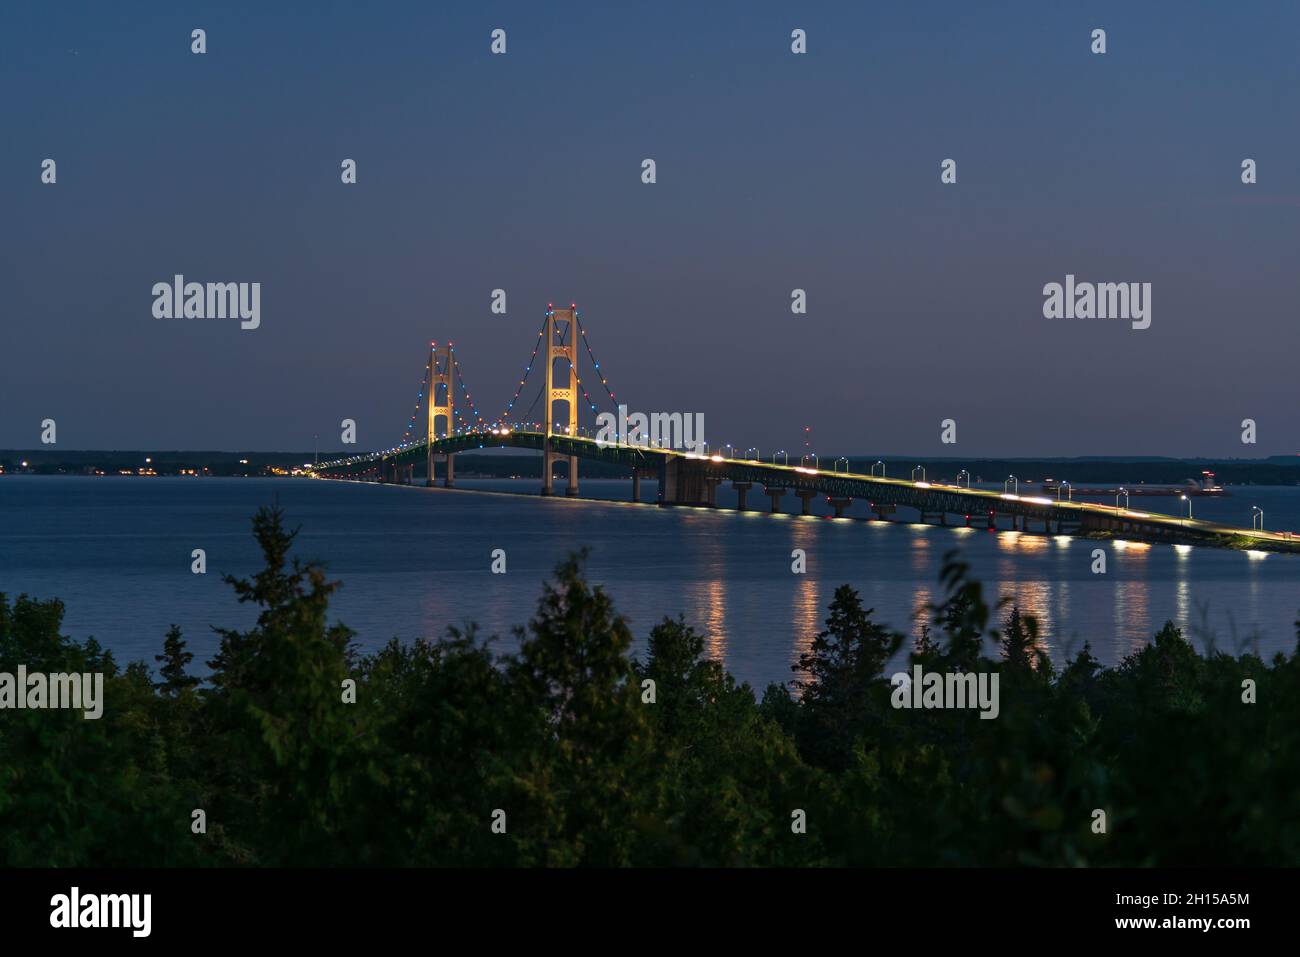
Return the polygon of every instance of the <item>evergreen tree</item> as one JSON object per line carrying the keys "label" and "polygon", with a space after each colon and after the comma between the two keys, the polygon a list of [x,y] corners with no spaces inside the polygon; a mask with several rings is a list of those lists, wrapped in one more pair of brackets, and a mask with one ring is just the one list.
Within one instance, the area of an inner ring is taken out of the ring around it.
{"label": "evergreen tree", "polygon": [[207,713],[218,749],[219,781],[229,802],[221,819],[229,823],[231,839],[258,849],[260,862],[319,865],[347,855],[334,839],[347,824],[345,808],[353,770],[365,766],[361,750],[367,741],[343,697],[349,670],[350,628],[327,624],[328,600],[339,584],[328,581],[320,565],[286,561],[296,533],[285,530],[281,509],[263,507],[252,520],[266,565],[251,581],[225,576],[242,602],[252,602],[261,608],[254,628],[245,632],[218,628],[222,644],[213,659]]}
{"label": "evergreen tree", "polygon": [[869,695],[873,687],[880,685],[884,666],[903,641],[902,637],[871,620],[872,610],[863,608],[858,592],[847,585],[841,585],[835,591],[824,630],[816,636],[793,670],[808,677],[793,682],[802,693],[802,704],[807,720],[801,724],[798,738],[802,752],[818,765],[839,768],[845,765],[855,737],[867,730],[870,708]]}
{"label": "evergreen tree", "polygon": [[652,730],[630,660],[631,632],[602,589],[590,587],[580,574],[585,549],[563,561],[556,569],[554,583],[548,582],[527,633],[520,632],[521,651],[511,665],[513,691],[536,708],[549,730],[544,749],[533,757],[533,766],[519,771],[537,795],[532,808],[545,816],[530,829],[537,837],[523,852],[540,863],[621,866],[634,862],[642,821],[652,816],[657,793],[650,761],[654,751]]}
{"label": "evergreen tree", "polygon": [[960,671],[974,671],[983,654],[984,631],[987,625],[989,609],[983,599],[981,584],[969,578],[969,566],[953,551],[946,554],[940,575],[940,581],[946,592],[945,601],[934,607],[935,623],[947,638],[944,655],[945,666]]}
{"label": "evergreen tree", "polygon": [[153,685],[164,695],[175,697],[199,684],[201,679],[187,674],[186,667],[194,655],[186,650],[186,645],[179,626],[172,624],[165,636],[163,654],[155,656],[155,661],[163,663],[159,670],[163,680]]}

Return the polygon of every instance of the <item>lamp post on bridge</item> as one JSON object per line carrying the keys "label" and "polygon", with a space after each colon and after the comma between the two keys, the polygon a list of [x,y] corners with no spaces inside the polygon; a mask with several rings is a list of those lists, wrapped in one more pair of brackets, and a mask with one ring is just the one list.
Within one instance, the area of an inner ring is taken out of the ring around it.
{"label": "lamp post on bridge", "polygon": [[1018,478],[1013,475],[1009,475],[1004,481],[1004,494],[1008,494],[1008,491],[1009,486],[1015,489],[1010,494],[1018,495]]}
{"label": "lamp post on bridge", "polygon": [[815,452],[808,452],[800,459],[800,467],[806,467],[805,464],[810,457],[813,461],[813,470],[819,470],[819,458]]}
{"label": "lamp post on bridge", "polygon": [[1257,506],[1252,506],[1252,529],[1258,528],[1261,533],[1264,529],[1263,523],[1264,519],[1264,513],[1262,509]]}
{"label": "lamp post on bridge", "polygon": [[1187,503],[1187,518],[1188,520],[1192,519],[1192,505],[1191,500],[1185,493],[1179,497]]}
{"label": "lamp post on bridge", "polygon": [[1124,508],[1126,511],[1129,507],[1129,491],[1123,487],[1120,487],[1117,492],[1116,501],[1116,509],[1120,509],[1119,502],[1120,497],[1123,496],[1124,500]]}
{"label": "lamp post on bridge", "polygon": [[776,459],[778,455],[782,456],[783,460],[782,464],[788,466],[788,455],[785,450],[779,450],[773,454],[772,460],[772,464],[776,466]]}
{"label": "lamp post on bridge", "polygon": [[922,482],[926,481],[926,474],[923,466],[917,465],[913,469],[911,473],[911,481],[916,482],[916,475],[917,471],[921,471],[921,480]]}
{"label": "lamp post on bridge", "polygon": [[1072,486],[1067,481],[1063,481],[1057,486],[1058,496],[1058,502],[1060,502],[1062,489],[1069,489],[1068,500],[1072,502]]}
{"label": "lamp post on bridge", "polygon": [[970,490],[971,477],[969,471],[963,468],[957,475],[957,486],[961,488],[961,479],[963,475],[966,477],[966,488]]}
{"label": "lamp post on bridge", "polygon": [[882,478],[886,477],[885,466],[882,460],[877,460],[871,467],[870,476],[875,478],[875,471],[877,465],[881,468],[880,476]]}
{"label": "lamp post on bridge", "polygon": [[844,470],[845,474],[849,474],[849,469],[850,463],[848,459],[844,457],[841,457],[836,459],[833,465],[833,471],[837,473],[839,472],[839,463],[842,462],[846,465]]}
{"label": "lamp post on bridge", "polygon": [[747,460],[756,461],[761,461],[761,450],[756,447],[748,447],[745,454]]}

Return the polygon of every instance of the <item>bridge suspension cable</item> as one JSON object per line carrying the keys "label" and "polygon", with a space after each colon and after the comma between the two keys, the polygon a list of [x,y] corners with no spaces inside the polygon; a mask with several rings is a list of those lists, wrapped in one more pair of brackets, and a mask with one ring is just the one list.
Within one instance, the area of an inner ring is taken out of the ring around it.
{"label": "bridge suspension cable", "polygon": [[414,409],[402,440],[402,444],[409,442],[414,432],[419,411],[422,405],[428,387],[432,358],[432,353],[431,358],[425,365],[421,385],[417,397]]}
{"label": "bridge suspension cable", "polygon": [[[478,424],[486,428],[487,424],[477,410],[464,380],[458,361],[455,356],[454,345],[449,348],[457,381],[473,415]],[[467,420],[456,406],[457,413]]]}
{"label": "bridge suspension cable", "polygon": [[537,342],[534,347],[526,368],[524,375],[520,380],[515,393],[500,417],[499,424],[504,424],[509,420],[509,416],[523,389],[543,342],[546,326],[545,318],[538,333]]}
{"label": "bridge suspension cable", "polygon": [[614,393],[609,387],[606,376],[602,373],[600,364],[597,360],[590,345],[586,331],[581,322],[580,312],[575,309],[574,316],[585,348],[592,362],[597,375],[614,405],[615,412],[617,412],[617,401]]}
{"label": "bridge suspension cable", "polygon": [[[475,425],[486,430],[490,425],[483,417],[474,402],[453,347],[449,347],[457,385],[469,409],[469,414],[464,413],[459,403],[454,405],[454,414],[461,421],[463,429],[468,431]],[[529,421],[511,422],[511,416],[522,394],[543,345],[547,324],[544,318],[522,377],[496,424],[529,425]],[[415,435],[420,410],[425,400],[430,400],[430,379],[433,359],[431,354],[430,362],[426,362],[415,405],[401,442],[403,446],[411,443]],[[575,309],[576,328],[582,339],[583,345],[602,387],[617,411],[617,399],[590,344],[587,332],[582,323],[580,313]],[[592,413],[599,415],[598,407],[580,374],[575,361],[569,364],[570,373]],[[542,386],[523,415],[522,419],[528,421],[546,389]],[[561,345],[567,338],[568,328],[561,333]]]}

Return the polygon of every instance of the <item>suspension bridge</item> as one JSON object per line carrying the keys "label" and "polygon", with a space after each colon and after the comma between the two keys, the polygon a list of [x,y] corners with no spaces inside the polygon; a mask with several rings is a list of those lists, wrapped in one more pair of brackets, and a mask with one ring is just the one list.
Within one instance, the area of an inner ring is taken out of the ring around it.
{"label": "suspension bridge", "polygon": [[[455,487],[455,455],[488,447],[537,450],[543,457],[541,495],[555,495],[557,462],[563,468],[564,495],[579,495],[579,459],[606,463],[628,470],[634,501],[640,501],[642,479],[655,480],[657,505],[717,507],[717,487],[730,482],[742,512],[766,496],[772,513],[782,512],[786,497],[799,501],[798,514],[812,515],[812,503],[822,497],[838,519],[857,501],[864,501],[876,520],[887,520],[901,508],[914,511],[918,522],[1037,533],[1225,547],[1264,551],[1300,552],[1300,536],[1129,509],[1061,498],[1069,483],[1056,488],[1057,498],[1019,494],[1018,482],[1010,477],[1001,492],[971,487],[968,471],[965,485],[926,481],[920,466],[907,479],[887,477],[881,461],[866,474],[851,472],[849,459],[838,459],[828,471],[811,452],[793,465],[783,450],[765,460],[759,449],[722,446],[711,453],[707,444],[688,450],[665,447],[630,429],[627,435],[579,425],[579,409],[601,414],[591,394],[596,385],[617,416],[618,401],[592,348],[577,307],[559,308],[549,305],[531,355],[509,401],[495,418],[484,419],[467,385],[453,343],[431,343],[415,405],[401,441],[390,448],[316,464],[308,473],[317,478],[390,483],[433,486]],[[541,355],[544,370],[533,401],[521,412],[516,411]],[[579,373],[579,339],[591,371],[587,387]],[[426,411],[424,435],[417,432],[422,407]]]}

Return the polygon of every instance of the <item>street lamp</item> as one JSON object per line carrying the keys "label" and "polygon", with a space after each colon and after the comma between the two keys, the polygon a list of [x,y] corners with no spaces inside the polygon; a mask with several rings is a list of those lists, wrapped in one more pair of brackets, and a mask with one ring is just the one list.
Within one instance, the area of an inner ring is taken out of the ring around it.
{"label": "street lamp", "polygon": [[800,462],[800,467],[806,467],[805,463],[810,457],[813,461],[813,470],[819,470],[819,460],[817,454],[814,452],[810,452],[802,456]]}
{"label": "street lamp", "polygon": [[1004,480],[1004,494],[1008,494],[1008,486],[1011,486],[1015,490],[1010,494],[1014,494],[1018,495],[1018,479],[1013,475],[1009,475],[1007,479]]}
{"label": "street lamp", "polygon": [[[1264,511],[1257,506],[1252,506],[1252,529],[1257,527],[1260,531],[1264,530],[1263,522],[1264,520]],[[1257,521],[1259,525],[1255,525]]]}
{"label": "street lamp", "polygon": [[964,474],[966,478],[966,488],[970,490],[971,477],[969,471],[963,468],[958,474],[957,479],[957,486],[961,488],[961,478]]}
{"label": "street lamp", "polygon": [[1061,493],[1063,488],[1069,489],[1068,500],[1072,502],[1072,486],[1067,481],[1062,481],[1058,486],[1058,502],[1061,502]]}
{"label": "street lamp", "polygon": [[[761,451],[756,447],[749,447],[746,451],[746,458],[753,461],[761,461]],[[753,455],[749,454],[753,452]]]}
{"label": "street lamp", "polygon": [[782,464],[788,466],[788,456],[785,450],[780,450],[772,455],[772,464],[776,466],[776,457],[779,455],[783,457],[783,461]]}
{"label": "street lamp", "polygon": [[871,477],[875,477],[875,469],[877,465],[881,468],[880,477],[885,478],[885,465],[883,461],[877,460],[871,467],[870,473]]}
{"label": "street lamp", "polygon": [[845,465],[844,473],[848,475],[850,462],[846,457],[841,457],[836,459],[833,465],[833,472],[839,472],[839,463],[843,462]]}
{"label": "street lamp", "polygon": [[1118,490],[1116,498],[1116,509],[1119,509],[1119,501],[1121,494],[1124,499],[1124,508],[1128,510],[1129,504],[1129,493],[1125,488],[1121,487]]}
{"label": "street lamp", "polygon": [[917,471],[921,471],[921,481],[925,482],[926,478],[924,467],[918,465],[912,470],[911,479],[914,483],[916,480],[916,475]]}

